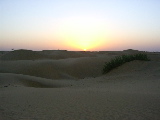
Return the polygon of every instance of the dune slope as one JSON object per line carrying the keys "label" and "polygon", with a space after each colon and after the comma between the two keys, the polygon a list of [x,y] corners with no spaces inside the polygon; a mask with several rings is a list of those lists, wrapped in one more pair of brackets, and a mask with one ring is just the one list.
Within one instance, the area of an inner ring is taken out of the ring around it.
{"label": "dune slope", "polygon": [[26,60],[8,61],[1,61],[0,64],[0,72],[3,73],[12,73],[28,75],[46,78],[55,79],[69,79],[73,78],[78,79],[76,78],[95,77],[99,76],[102,74],[101,70],[104,64],[104,63],[107,59],[107,57],[102,57],[98,58],[94,57],[84,57],[82,58],[73,58],[58,60],[36,60],[34,61],[30,60]]}

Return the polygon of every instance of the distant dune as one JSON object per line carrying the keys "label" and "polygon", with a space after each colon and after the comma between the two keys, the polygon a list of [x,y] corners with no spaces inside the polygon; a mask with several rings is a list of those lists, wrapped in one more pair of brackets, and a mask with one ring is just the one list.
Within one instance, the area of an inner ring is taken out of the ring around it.
{"label": "distant dune", "polygon": [[[63,119],[68,120],[114,120],[122,120],[126,119],[133,120],[159,120],[160,116],[160,64],[160,53],[145,52],[136,50],[129,49],[122,51],[85,51],[77,51],[55,50],[34,51],[28,50],[18,50],[7,52],[1,50],[0,55],[0,119],[7,120],[32,120],[36,119],[41,120],[59,120]],[[104,75],[102,71],[105,62],[109,61],[116,56],[127,54],[133,54],[142,52],[147,54],[151,61],[140,61],[136,60],[131,62],[128,62]]]}
{"label": "distant dune", "polygon": [[20,49],[22,50],[17,50],[5,53],[3,56],[2,54],[0,59],[3,60],[31,60],[46,59],[58,59],[73,58],[81,57],[90,56],[96,56],[91,52],[87,52],[81,51],[77,52],[73,51],[59,50],[48,50],[38,51],[26,50]]}

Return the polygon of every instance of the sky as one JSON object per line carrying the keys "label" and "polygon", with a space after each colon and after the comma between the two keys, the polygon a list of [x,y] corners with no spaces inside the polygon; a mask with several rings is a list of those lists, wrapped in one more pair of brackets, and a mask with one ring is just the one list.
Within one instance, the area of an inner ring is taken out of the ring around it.
{"label": "sky", "polygon": [[133,49],[147,51],[160,51],[160,0],[0,0],[0,50],[24,49],[37,50],[60,50],[79,51],[83,50],[94,51],[116,51],[120,50]]}

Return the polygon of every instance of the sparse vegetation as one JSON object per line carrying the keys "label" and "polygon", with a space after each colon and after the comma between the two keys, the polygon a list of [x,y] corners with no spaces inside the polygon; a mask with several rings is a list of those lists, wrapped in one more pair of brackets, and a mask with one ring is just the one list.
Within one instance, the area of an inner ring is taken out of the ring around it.
{"label": "sparse vegetation", "polygon": [[116,68],[121,65],[127,62],[133,61],[136,60],[149,61],[150,60],[147,55],[148,54],[141,53],[137,53],[139,54],[126,55],[118,56],[113,59],[110,61],[105,63],[103,70],[103,74],[107,73],[113,69]]}

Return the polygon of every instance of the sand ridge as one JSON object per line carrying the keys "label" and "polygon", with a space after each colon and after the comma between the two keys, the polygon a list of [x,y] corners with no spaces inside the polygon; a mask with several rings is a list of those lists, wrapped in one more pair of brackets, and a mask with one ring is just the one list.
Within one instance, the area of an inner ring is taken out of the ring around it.
{"label": "sand ridge", "polygon": [[78,51],[77,52],[75,51],[58,50],[50,50],[36,51],[21,49],[20,50],[16,50],[8,52],[2,51],[4,52],[0,52],[1,53],[0,56],[1,56],[0,59],[3,60],[32,60],[47,59],[58,59],[73,58],[84,57],[88,56],[92,57],[90,56],[94,56],[96,55],[92,53],[94,52],[90,52]]}
{"label": "sand ridge", "polygon": [[8,61],[1,61],[0,64],[1,67],[0,70],[1,73],[12,73],[28,75],[46,78],[53,79],[67,79],[76,78],[95,77],[102,75],[102,68],[105,62],[106,60],[107,62],[108,57],[98,57],[100,58],[92,57],[82,57],[80,58],[72,58],[57,60],[36,60],[34,61],[30,60],[26,60]]}

